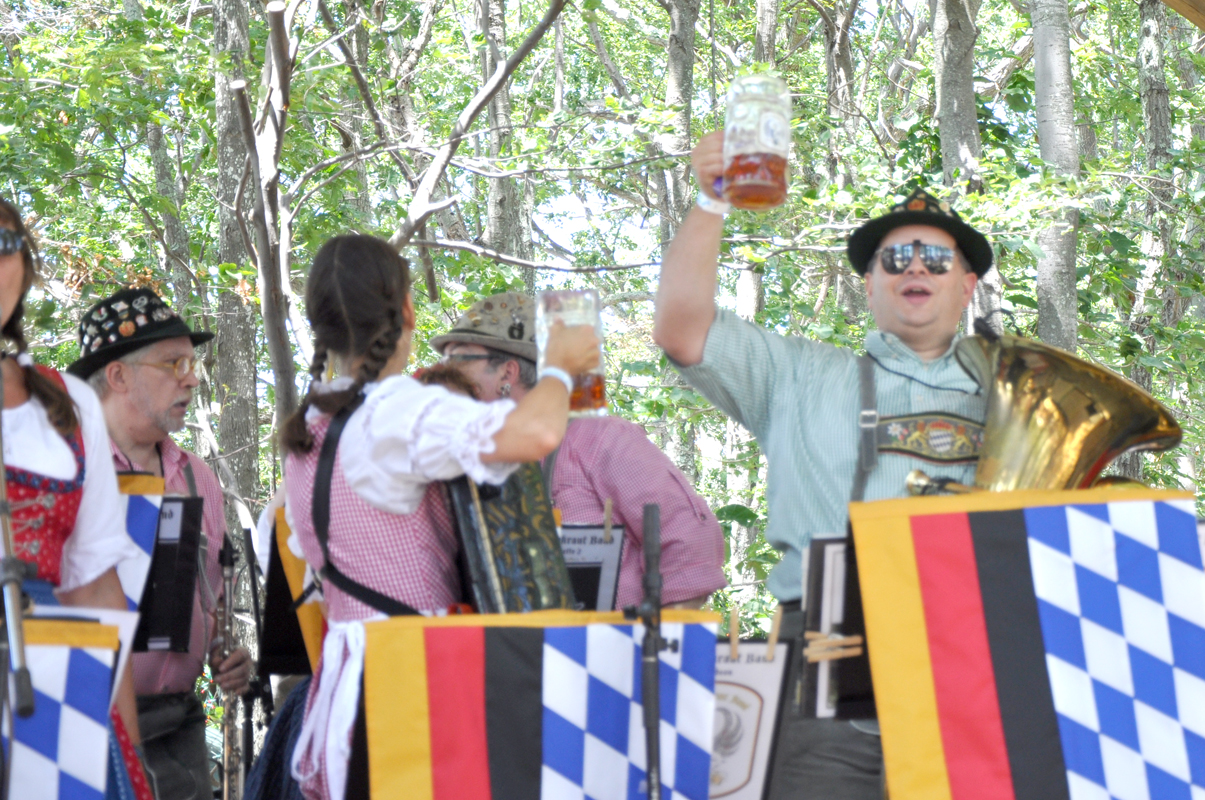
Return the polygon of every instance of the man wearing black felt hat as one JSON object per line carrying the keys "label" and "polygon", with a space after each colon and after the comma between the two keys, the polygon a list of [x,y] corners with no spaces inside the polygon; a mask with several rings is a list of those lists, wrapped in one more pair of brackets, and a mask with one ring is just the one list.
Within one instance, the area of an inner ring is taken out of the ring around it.
{"label": "man wearing black felt hat", "polygon": [[[691,155],[700,190],[696,204],[685,218],[663,261],[656,303],[654,336],[690,384],[755,436],[767,459],[767,540],[783,554],[766,583],[784,609],[781,636],[801,639],[804,628],[803,597],[805,564],[812,540],[845,537],[849,501],[908,496],[904,478],[914,469],[967,484],[973,483],[986,402],[954,357],[961,321],[979,279],[992,267],[992,248],[984,236],[962,220],[949,204],[920,189],[901,196],[885,212],[857,228],[846,245],[851,268],[863,278],[874,326],[859,349],[842,348],[800,337],[783,336],[716,306],[717,265],[727,207],[714,190],[723,173],[722,132],[705,135]],[[875,720],[846,721],[823,717],[827,696],[787,709],[770,781],[770,798],[868,800],[882,796],[881,755]],[[795,670],[787,692],[817,695],[817,687],[803,687]]]}
{"label": "man wearing black felt hat", "polygon": [[210,798],[208,753],[205,741],[205,712],[193,689],[208,655],[216,680],[225,692],[246,693],[252,664],[248,651],[239,647],[222,660],[214,610],[222,588],[218,555],[226,534],[221,486],[203,459],[178,447],[169,434],[181,429],[196,385],[194,347],[213,338],[211,333],[193,331],[170,306],[149,288],[124,289],[90,307],[79,324],[80,357],[67,371],[88,381],[100,398],[112,444],[112,455],[118,472],[145,472],[164,478],[167,493],[202,497],[206,558],[198,571],[188,652],[135,652],[132,663],[147,771],[159,798],[178,800]]}

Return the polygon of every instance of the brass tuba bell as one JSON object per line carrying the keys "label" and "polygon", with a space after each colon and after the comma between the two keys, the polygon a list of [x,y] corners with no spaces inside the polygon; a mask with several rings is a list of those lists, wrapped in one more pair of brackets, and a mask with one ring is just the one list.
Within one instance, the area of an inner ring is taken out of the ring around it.
{"label": "brass tuba bell", "polygon": [[1056,489],[1083,488],[1092,485],[1102,470],[1119,455],[1130,450],[1163,451],[1177,446],[1183,437],[1179,426],[1166,407],[1132,383],[1110,371],[1040,342],[1007,335],[992,339],[980,335],[964,338],[954,351],[958,361],[987,394],[987,415],[974,488],[935,481],[917,471],[908,476],[908,489],[914,494],[981,490]]}

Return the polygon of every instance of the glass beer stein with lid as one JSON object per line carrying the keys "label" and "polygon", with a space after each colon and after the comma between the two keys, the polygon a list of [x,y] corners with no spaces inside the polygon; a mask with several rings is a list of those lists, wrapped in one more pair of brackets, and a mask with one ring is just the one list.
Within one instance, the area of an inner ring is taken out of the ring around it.
{"label": "glass beer stein with lid", "polygon": [[765,73],[737,77],[727,91],[723,150],[724,170],[722,185],[722,198],[737,208],[758,211],[775,207],[785,202],[787,191],[787,161],[791,146],[791,100],[787,84],[776,75]]}

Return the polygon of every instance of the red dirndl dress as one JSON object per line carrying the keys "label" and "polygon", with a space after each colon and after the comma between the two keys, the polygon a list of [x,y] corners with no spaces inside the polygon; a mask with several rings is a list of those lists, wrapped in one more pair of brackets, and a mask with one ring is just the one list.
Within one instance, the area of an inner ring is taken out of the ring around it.
{"label": "red dirndl dress", "polygon": [[[22,560],[37,566],[36,578],[57,588],[61,581],[61,562],[64,545],[73,532],[86,478],[84,440],[79,429],[71,437],[64,437],[76,460],[76,475],[70,480],[58,479],[19,468],[4,467],[12,518],[12,527],[15,555]],[[115,707],[110,712],[112,730],[138,800],[154,800],[149,784],[122,720]],[[66,392],[66,385],[57,371],[37,365],[38,371],[55,382]]]}

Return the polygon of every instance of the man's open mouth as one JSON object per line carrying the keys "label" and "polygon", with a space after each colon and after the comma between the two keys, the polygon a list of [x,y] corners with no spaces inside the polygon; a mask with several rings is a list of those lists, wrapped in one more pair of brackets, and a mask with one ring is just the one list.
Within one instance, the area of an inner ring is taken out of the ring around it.
{"label": "man's open mouth", "polygon": [[903,290],[902,294],[906,297],[929,297],[932,293],[929,289],[921,286],[910,286]]}

